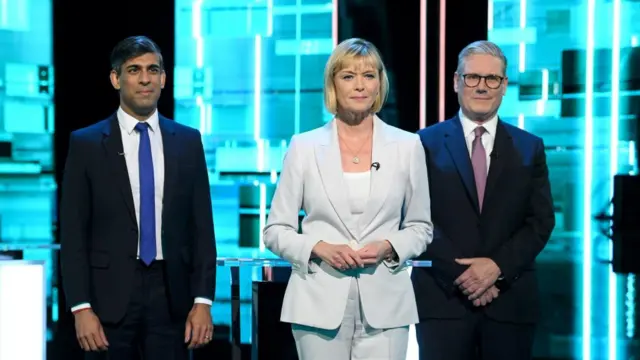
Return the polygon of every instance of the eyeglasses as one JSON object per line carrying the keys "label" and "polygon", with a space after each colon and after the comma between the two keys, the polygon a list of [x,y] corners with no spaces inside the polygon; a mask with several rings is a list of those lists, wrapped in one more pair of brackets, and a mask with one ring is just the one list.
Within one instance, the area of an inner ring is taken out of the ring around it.
{"label": "eyeglasses", "polygon": [[488,75],[484,76],[477,74],[462,74],[464,82],[467,87],[477,87],[480,83],[483,78],[487,87],[491,89],[498,89],[502,83],[505,78],[497,75]]}

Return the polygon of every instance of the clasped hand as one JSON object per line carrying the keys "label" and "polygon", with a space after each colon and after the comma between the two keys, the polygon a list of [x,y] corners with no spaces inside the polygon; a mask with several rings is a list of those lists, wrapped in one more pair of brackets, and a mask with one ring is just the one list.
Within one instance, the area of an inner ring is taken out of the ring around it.
{"label": "clasped hand", "polygon": [[322,241],[315,245],[313,249],[313,253],[322,260],[337,269],[342,270],[357,268],[362,268],[367,265],[375,265],[392,256],[393,250],[391,244],[386,240],[382,240],[369,243],[359,250],[356,250],[347,245],[339,245],[329,244]]}
{"label": "clasped hand", "polygon": [[498,296],[499,291],[494,285],[501,273],[499,268],[495,262],[488,258],[471,258],[469,259],[455,259],[457,263],[463,265],[469,265],[469,268],[454,281],[454,285],[458,286],[464,295],[468,296],[469,300],[473,301],[475,306],[483,306],[489,303]]}

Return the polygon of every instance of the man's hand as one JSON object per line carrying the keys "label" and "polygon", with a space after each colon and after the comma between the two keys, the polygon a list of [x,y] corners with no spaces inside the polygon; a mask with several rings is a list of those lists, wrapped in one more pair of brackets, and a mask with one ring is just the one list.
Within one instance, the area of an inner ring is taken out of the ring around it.
{"label": "man's hand", "polygon": [[454,284],[459,287],[463,294],[468,296],[469,300],[476,300],[490,287],[496,282],[501,273],[499,268],[494,261],[488,258],[469,258],[467,259],[454,259],[458,264],[465,265],[470,265],[470,267],[454,281]]}
{"label": "man's hand", "polygon": [[474,300],[473,301],[473,305],[477,307],[481,306],[485,306],[490,303],[496,298],[498,297],[499,293],[499,289],[494,285],[493,285],[478,298]]}
{"label": "man's hand", "polygon": [[314,254],[322,260],[337,269],[342,270],[359,267],[363,267],[364,265],[363,261],[358,253],[347,245],[338,245],[330,244],[320,241],[314,247],[311,254]]}
{"label": "man's hand", "polygon": [[105,351],[109,345],[102,326],[98,318],[91,308],[90,309],[82,310],[74,314],[75,322],[76,335],[81,348],[85,351]]}
{"label": "man's hand", "polygon": [[188,348],[193,349],[207,344],[212,340],[213,332],[213,325],[209,305],[197,303],[193,305],[192,309],[189,313],[186,323],[185,336],[185,343],[189,343]]}
{"label": "man's hand", "polygon": [[382,241],[377,241],[369,243],[362,248],[357,251],[358,254],[362,259],[365,265],[374,265],[379,263],[385,260],[392,260],[394,255],[393,248],[388,240],[384,240]]}

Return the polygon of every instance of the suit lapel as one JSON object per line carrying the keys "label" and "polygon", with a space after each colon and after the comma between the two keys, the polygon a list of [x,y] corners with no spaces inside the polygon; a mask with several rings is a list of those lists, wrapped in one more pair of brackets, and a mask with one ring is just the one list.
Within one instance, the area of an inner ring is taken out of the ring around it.
{"label": "suit lapel", "polygon": [[371,183],[368,201],[364,212],[360,218],[359,225],[361,230],[364,230],[372,221],[381,209],[387,198],[389,186],[393,186],[392,182],[392,178],[396,170],[397,156],[397,147],[390,146],[393,142],[385,123],[376,116],[374,119],[374,130],[372,148],[372,162],[378,162],[380,165],[378,169],[371,169]]}
{"label": "suit lapel", "polygon": [[133,222],[137,224],[130,181],[123,149],[122,137],[118,122],[117,114],[114,114],[107,122],[103,130],[103,139],[102,143],[108,163],[107,165],[111,168],[116,184],[119,189],[127,208]]}
{"label": "suit lapel", "polygon": [[473,204],[475,209],[478,210],[479,206],[477,193],[471,160],[460,120],[458,116],[448,120],[449,124],[449,128],[445,135],[445,145],[453,160],[460,176],[463,182],[468,195]]}
{"label": "suit lapel", "polygon": [[504,125],[499,120],[496,132],[494,146],[492,153],[484,199],[483,208],[485,208],[487,201],[495,191],[497,183],[506,163],[510,160],[512,155],[515,151],[511,137]]}
{"label": "suit lapel", "polygon": [[358,238],[358,234],[354,225],[348,201],[348,195],[346,183],[343,174],[339,145],[337,138],[336,120],[334,120],[325,125],[323,136],[319,138],[315,148],[315,152],[316,160],[325,192],[335,211],[347,229],[354,238]]}
{"label": "suit lapel", "polygon": [[164,183],[163,187],[164,191],[163,198],[163,215],[168,212],[166,211],[169,207],[173,198],[176,187],[175,184],[177,180],[178,170],[179,145],[176,136],[175,123],[161,115],[159,117],[159,121],[163,144],[164,166]]}

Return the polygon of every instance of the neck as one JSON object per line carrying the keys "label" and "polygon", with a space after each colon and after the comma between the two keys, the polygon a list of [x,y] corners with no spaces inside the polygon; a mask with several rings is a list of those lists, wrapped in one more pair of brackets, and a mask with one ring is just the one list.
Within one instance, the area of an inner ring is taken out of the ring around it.
{"label": "neck", "polygon": [[481,125],[487,121],[491,119],[496,115],[497,111],[494,111],[490,113],[484,114],[473,113],[469,112],[464,109],[461,109],[465,117],[475,123],[479,125]]}
{"label": "neck", "polygon": [[141,110],[135,111],[122,102],[120,106],[124,112],[131,116],[139,121],[145,121],[149,119],[153,114],[155,112],[156,108],[152,108],[147,110]]}
{"label": "neck", "polygon": [[372,133],[373,129],[373,115],[369,114],[356,123],[345,121],[342,116],[339,115],[335,118],[339,121],[337,121],[338,131],[346,137],[353,138],[362,138],[368,136]]}

